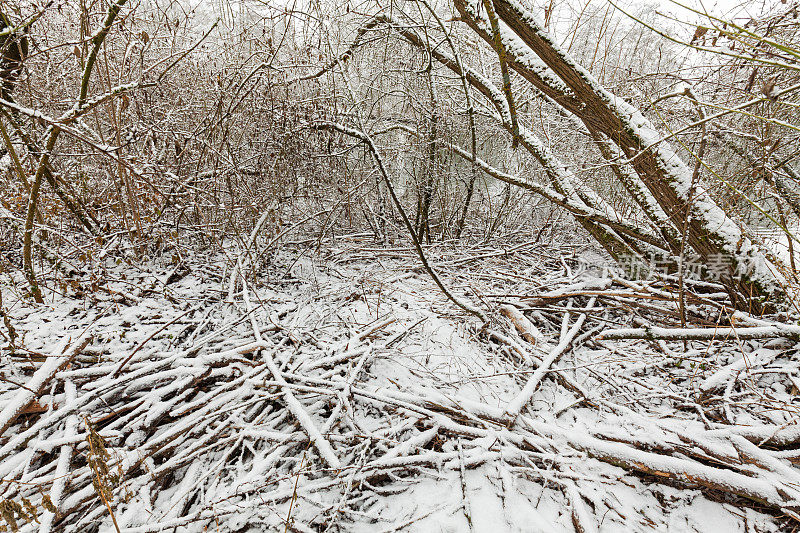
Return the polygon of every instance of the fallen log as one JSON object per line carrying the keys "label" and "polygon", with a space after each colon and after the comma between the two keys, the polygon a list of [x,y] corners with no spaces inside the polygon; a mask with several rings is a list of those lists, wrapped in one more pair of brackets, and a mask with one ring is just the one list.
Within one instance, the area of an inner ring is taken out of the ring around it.
{"label": "fallen log", "polygon": [[747,339],[785,338],[800,339],[800,326],[777,324],[772,325],[753,327],[725,327],[703,328],[674,328],[652,327],[607,330],[597,337],[598,340],[625,339],[666,340],[725,340],[730,338]]}

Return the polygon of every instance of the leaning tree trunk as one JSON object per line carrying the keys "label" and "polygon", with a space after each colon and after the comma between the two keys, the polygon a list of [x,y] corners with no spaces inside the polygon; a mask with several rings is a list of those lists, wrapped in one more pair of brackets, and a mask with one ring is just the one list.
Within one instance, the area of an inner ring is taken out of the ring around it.
{"label": "leaning tree trunk", "polygon": [[[721,280],[736,307],[758,313],[773,310],[786,296],[778,281],[779,266],[770,262],[754,243],[713,199],[702,185],[692,183],[692,171],[681,159],[640,111],[603,88],[593,76],[579,65],[554,42],[532,14],[514,0],[494,0],[493,4],[498,17],[506,26],[500,29],[508,54],[508,64],[536,88],[563,108],[580,119],[590,131],[601,134],[615,144],[626,157],[635,174],[666,214],[674,230],[683,231],[684,221],[689,220],[686,234],[688,243],[705,262],[717,262],[725,271]],[[493,34],[488,23],[480,14],[479,5],[468,0],[453,0],[462,19],[488,43],[493,45]]]}

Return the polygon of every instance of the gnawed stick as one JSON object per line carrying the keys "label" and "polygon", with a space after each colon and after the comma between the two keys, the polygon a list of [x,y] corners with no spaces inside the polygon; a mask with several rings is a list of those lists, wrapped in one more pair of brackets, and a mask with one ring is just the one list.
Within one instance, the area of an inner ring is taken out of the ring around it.
{"label": "gnawed stick", "polygon": [[[511,401],[506,409],[505,413],[512,425],[524,406],[529,403],[536,389],[544,376],[549,372],[550,368],[561,356],[567,349],[581,328],[586,318],[586,313],[579,315],[579,316],[574,324],[564,336],[556,347],[551,350],[547,357],[543,360],[541,365],[537,368],[520,393]],[[588,303],[587,308],[592,308],[597,298],[592,297]]]}
{"label": "gnawed stick", "polygon": [[0,412],[0,437],[11,426],[19,415],[38,397],[45,391],[49,383],[57,373],[68,365],[72,359],[88,345],[92,338],[88,329],[77,338],[73,347],[65,354],[49,357],[45,361],[26,384],[24,388],[20,388]]}
{"label": "gnawed stick", "polygon": [[777,447],[786,447],[793,446],[800,443],[800,425],[792,424],[793,425],[761,425],[747,426],[739,425],[723,426],[717,429],[710,430],[709,434],[717,436],[739,435],[754,443],[761,445],[766,444]]}
{"label": "gnawed stick", "polygon": [[[768,353],[745,354],[743,353],[732,362],[724,366],[715,372],[700,383],[699,388],[702,393],[707,394],[716,389],[726,386],[726,389],[732,388],[741,372],[745,370],[750,372],[758,368],[762,368],[772,363],[778,356],[779,352],[766,352]],[[726,390],[727,394],[730,394],[730,390]]]}
{"label": "gnawed stick", "polygon": [[437,436],[439,432],[439,425],[434,423],[432,427],[427,430],[422,432],[418,435],[414,436],[392,448],[381,457],[382,460],[386,460],[407,455],[412,451],[417,449],[421,449]]}
{"label": "gnawed stick", "polygon": [[156,330],[136,346],[132,352],[120,363],[115,371],[112,375],[112,377],[118,377],[127,363],[129,363],[136,354],[144,345],[158,334],[188,314],[200,308],[200,304],[198,304],[172,319]]}
{"label": "gnawed stick", "polygon": [[310,440],[322,457],[330,467],[337,469],[341,468],[341,463],[335,454],[330,444],[321,434],[314,424],[311,418],[300,403],[293,394],[274,361],[271,355],[264,349],[265,361],[276,382],[280,383],[283,396],[290,411],[294,417],[304,429]]}
{"label": "gnawed stick", "polygon": [[353,335],[349,340],[344,343],[345,354],[357,349],[359,343],[375,333],[397,321],[397,317],[389,317],[382,320],[377,320],[361,332]]}
{"label": "gnawed stick", "polygon": [[587,508],[574,482],[570,480],[566,482],[564,491],[570,502],[572,509],[572,521],[577,533],[597,533],[597,527],[590,512]]}
{"label": "gnawed stick", "polygon": [[[54,476],[54,481],[50,496],[51,501],[54,507],[58,510],[67,482],[67,478],[69,469],[69,465],[73,452],[73,445],[70,443],[66,443],[61,446]],[[64,433],[64,438],[68,440],[77,436],[78,416],[72,415],[67,418]],[[57,516],[49,510],[45,510],[41,522],[40,533],[47,533],[51,530],[52,524]],[[68,403],[74,401],[76,397],[76,387],[70,380],[64,383],[65,391],[65,399]]]}
{"label": "gnawed stick", "polygon": [[[487,336],[492,339],[507,346],[522,357],[522,359],[538,367],[542,365],[542,360],[530,353],[522,346],[518,343],[502,334],[493,330],[487,330]],[[596,405],[589,392],[572,377],[562,371],[555,370],[551,373],[561,385],[579,395],[580,399],[577,403],[583,402],[589,405]]]}
{"label": "gnawed stick", "polygon": [[524,339],[534,345],[541,344],[543,340],[543,336],[536,326],[520,311],[517,308],[510,305],[504,305],[499,308],[500,313],[510,319],[513,324],[522,337]]}
{"label": "gnawed stick", "polygon": [[[334,469],[341,469],[341,463],[335,454],[330,444],[322,435],[316,427],[311,418],[291,391],[280,370],[275,363],[271,353],[266,349],[262,351],[266,365],[276,382],[280,384],[282,394],[291,413],[304,429],[310,440],[327,464]],[[242,292],[250,318],[254,335],[257,342],[263,342],[258,325],[256,321],[249,295],[246,280],[242,277]]]}

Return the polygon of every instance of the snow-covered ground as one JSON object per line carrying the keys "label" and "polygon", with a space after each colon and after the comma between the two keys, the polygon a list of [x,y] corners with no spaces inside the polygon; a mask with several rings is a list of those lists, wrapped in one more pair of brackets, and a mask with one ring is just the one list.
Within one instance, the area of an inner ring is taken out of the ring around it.
{"label": "snow-covered ground", "polygon": [[[675,308],[656,293],[640,307],[632,289],[584,268],[572,248],[528,244],[508,249],[428,250],[452,290],[489,310],[508,304],[529,318],[539,338],[526,340],[510,320],[495,312],[487,325],[463,314],[442,296],[409,250],[345,241],[318,254],[288,248],[264,261],[241,264],[246,276],[231,280],[232,264],[223,257],[195,256],[176,266],[163,260],[135,266],[109,257],[87,268],[81,281],[62,283],[44,305],[34,307],[7,283],[0,288],[15,341],[4,340],[0,362],[0,472],[4,502],[30,501],[40,523],[16,517],[22,530],[109,531],[232,531],[777,531],[792,527],[798,508],[797,393],[799,359],[792,341],[657,342],[596,339],[606,329],[631,326]],[[518,414],[508,414],[536,367],[564,345]],[[42,502],[45,494],[59,510],[55,517]],[[690,303],[690,311],[702,315],[704,307]]]}

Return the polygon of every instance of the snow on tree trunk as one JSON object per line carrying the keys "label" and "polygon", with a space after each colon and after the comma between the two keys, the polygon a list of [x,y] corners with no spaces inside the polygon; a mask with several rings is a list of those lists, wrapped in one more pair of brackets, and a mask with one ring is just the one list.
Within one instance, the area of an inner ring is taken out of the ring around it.
{"label": "snow on tree trunk", "polygon": [[[564,108],[579,117],[590,130],[601,133],[616,144],[629,160],[639,178],[667,215],[674,228],[682,229],[688,216],[687,242],[704,260],[719,262],[727,273],[720,278],[736,307],[757,312],[771,311],[785,298],[777,270],[751,240],[714,200],[702,185],[692,183],[692,172],[639,110],[605,89],[591,74],[579,65],[553,41],[532,13],[513,0],[495,0],[498,17],[508,26],[502,28],[511,59],[509,63],[512,68],[524,71],[526,79]],[[453,0],[465,23],[485,37],[485,23],[479,18],[477,6],[468,4],[466,0]],[[533,53],[540,61],[531,59]]]}

